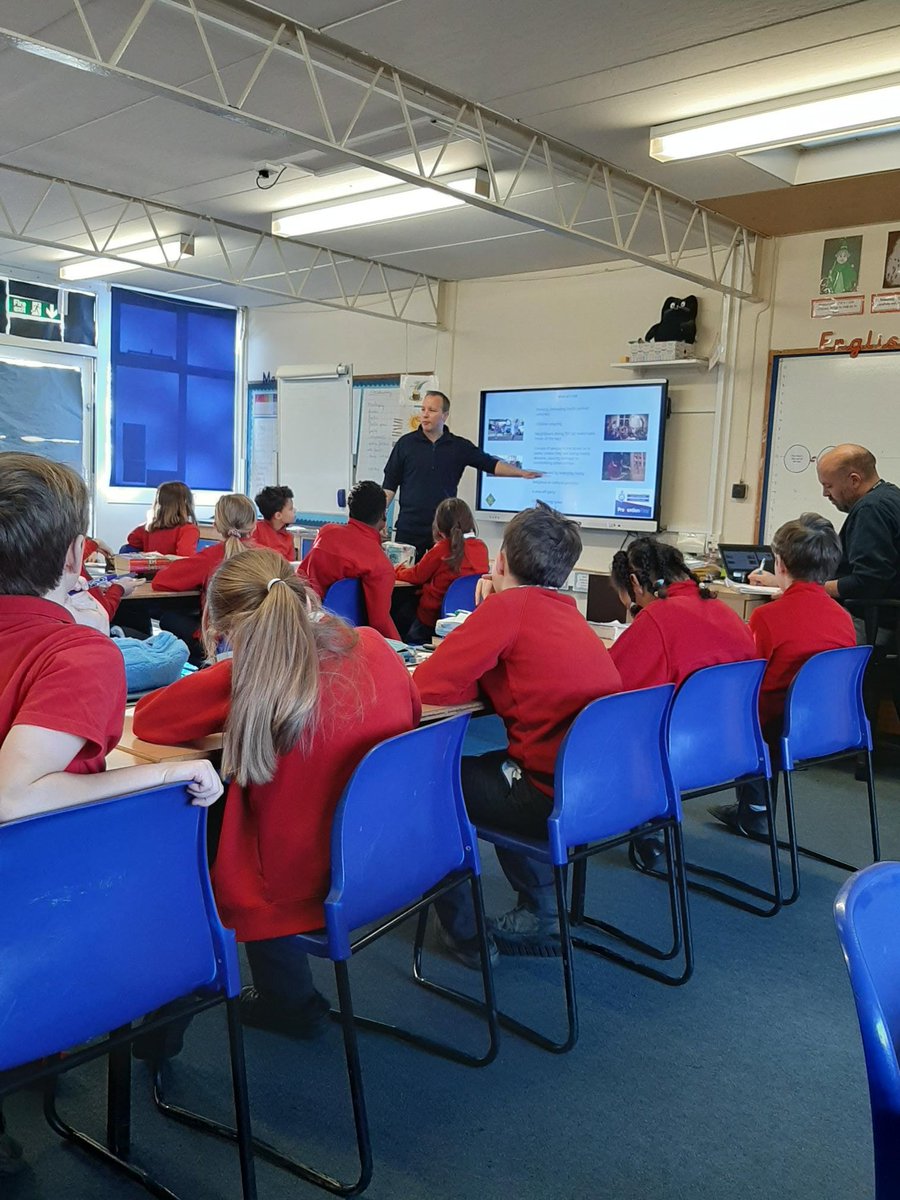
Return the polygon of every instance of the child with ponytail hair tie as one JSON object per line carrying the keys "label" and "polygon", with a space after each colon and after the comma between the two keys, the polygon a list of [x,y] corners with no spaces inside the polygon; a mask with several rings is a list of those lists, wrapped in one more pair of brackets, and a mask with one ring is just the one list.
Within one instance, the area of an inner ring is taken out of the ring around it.
{"label": "child with ponytail hair tie", "polygon": [[213,878],[219,913],[246,946],[254,985],[241,994],[243,1023],[303,1038],[315,1037],[326,1028],[327,1000],[315,989],[305,953],[297,947],[294,935],[323,927],[323,902],[330,886],[330,838],[333,813],[353,770],[374,744],[415,727],[422,712],[417,690],[396,652],[371,628],[354,629],[323,613],[314,593],[278,553],[257,548],[225,560],[209,583],[203,635],[211,655],[218,640],[227,640],[234,655],[141,700],[133,724],[137,736],[156,743],[186,742],[224,730],[223,775],[231,777]]}
{"label": "child with ponytail hair tie", "polygon": [[443,500],[436,509],[432,530],[435,544],[415,566],[397,566],[396,580],[422,586],[416,613],[406,633],[406,641],[417,644],[430,640],[439,616],[444,595],[452,582],[462,576],[486,574],[489,568],[487,547],[477,536],[477,529],[471,510],[465,501],[454,497]]}

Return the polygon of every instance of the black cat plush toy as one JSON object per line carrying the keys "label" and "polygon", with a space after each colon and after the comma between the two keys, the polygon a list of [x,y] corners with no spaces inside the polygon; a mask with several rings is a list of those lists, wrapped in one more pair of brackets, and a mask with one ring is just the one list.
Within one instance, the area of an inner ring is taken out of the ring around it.
{"label": "black cat plush toy", "polygon": [[667,297],[661,311],[660,320],[649,329],[645,336],[645,341],[680,341],[693,344],[696,339],[696,320],[698,309],[697,296],[691,295],[683,298]]}

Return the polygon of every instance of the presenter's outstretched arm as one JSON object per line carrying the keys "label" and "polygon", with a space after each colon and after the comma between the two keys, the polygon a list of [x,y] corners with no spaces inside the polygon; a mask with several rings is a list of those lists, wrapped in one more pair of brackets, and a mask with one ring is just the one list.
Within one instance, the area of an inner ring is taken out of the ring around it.
{"label": "presenter's outstretched arm", "polygon": [[539,478],[543,476],[543,472],[528,470],[517,467],[503,461],[499,461],[496,466],[494,472],[495,476],[531,479]]}

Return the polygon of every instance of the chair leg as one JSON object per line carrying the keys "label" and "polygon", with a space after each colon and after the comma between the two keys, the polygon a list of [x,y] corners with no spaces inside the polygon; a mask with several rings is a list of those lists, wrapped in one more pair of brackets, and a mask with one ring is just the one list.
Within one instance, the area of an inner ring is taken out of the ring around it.
{"label": "chair leg", "polygon": [[[689,980],[693,971],[693,953],[682,834],[680,825],[667,825],[663,831],[666,843],[667,870],[644,872],[667,881],[673,944],[667,949],[661,949],[609,923],[590,917],[583,917],[583,924],[619,941],[651,959],[662,962],[671,961],[683,953],[683,966],[681,972],[675,975],[660,970],[651,965],[629,957],[601,944],[577,937],[573,939],[575,946],[658,982],[671,986],[681,986]],[[633,847],[629,842],[629,854],[635,862]]]}
{"label": "chair leg", "polygon": [[790,905],[796,902],[800,893],[799,855],[796,826],[796,816],[792,782],[792,772],[783,771],[783,775],[785,798],[785,808],[788,834],[787,847],[789,854],[791,874],[791,893],[784,901],[784,905]]}
{"label": "chair leg", "polygon": [[[130,1043],[112,1049],[109,1057],[107,1111],[107,1139],[110,1145],[105,1145],[67,1123],[59,1114],[56,1105],[56,1078],[52,1077],[45,1085],[43,1106],[45,1118],[52,1129],[60,1136],[127,1177],[161,1200],[179,1200],[178,1196],[141,1168],[127,1160],[130,1137],[130,1060],[123,1057],[117,1062],[113,1061],[122,1056],[130,1056]],[[126,1033],[128,1026],[114,1032]]]}
{"label": "chair leg", "polygon": [[[573,957],[566,896],[566,868],[554,868],[554,878],[561,942],[561,953],[566,1000],[568,1035],[561,1041],[553,1040],[502,1012],[496,1012],[496,1023],[542,1048],[554,1053],[564,1054],[575,1045],[578,1035],[577,1010],[575,1000]],[[414,980],[425,989],[470,1009],[483,1007],[474,997],[426,977],[422,966],[425,921],[420,918],[414,946],[413,969]],[[482,968],[488,1004],[493,1001],[494,991],[485,941],[482,957]],[[482,928],[476,907],[476,919],[480,938]]]}
{"label": "chair leg", "polygon": [[[871,750],[866,750],[866,781],[871,843],[874,863],[880,861],[880,838]],[[798,853],[817,861],[851,873],[857,871],[860,867],[821,853],[808,847],[799,845],[796,841],[796,832],[792,832],[789,824],[789,850],[793,840],[794,854]],[[799,892],[799,885],[795,879],[795,889],[792,898],[789,902],[793,902]],[[785,772],[786,793],[790,783],[790,772]]]}
{"label": "chair leg", "polygon": [[243,1037],[238,997],[226,999],[226,1010],[233,1092],[243,1200],[256,1200],[257,1192],[253,1154],[253,1145]]}

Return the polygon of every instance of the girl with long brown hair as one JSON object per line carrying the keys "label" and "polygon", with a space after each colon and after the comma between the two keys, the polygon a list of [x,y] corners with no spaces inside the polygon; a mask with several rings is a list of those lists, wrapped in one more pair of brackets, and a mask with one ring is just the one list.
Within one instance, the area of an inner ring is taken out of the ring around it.
{"label": "girl with long brown hair", "polygon": [[146,523],[131,531],[126,539],[129,546],[141,552],[183,556],[193,555],[196,551],[199,534],[191,489],[182,481],[169,481],[160,485]]}
{"label": "girl with long brown hair", "polygon": [[328,1003],[314,988],[305,953],[297,949],[295,935],[323,926],[323,902],[330,885],[330,832],[335,807],[354,768],[373,745],[417,725],[421,710],[418,693],[400,659],[380,635],[370,628],[354,629],[322,612],[317,596],[275,551],[255,549],[226,560],[210,580],[203,633],[209,652],[224,638],[234,655],[141,700],[135,712],[134,729],[140,738],[159,743],[186,742],[224,730],[223,774],[231,778],[213,877],[219,913],[246,946],[254,984],[242,994],[242,1020],[250,1024],[308,1038],[322,1031]]}
{"label": "girl with long brown hair", "polygon": [[465,501],[454,497],[445,499],[438,505],[433,522],[434,546],[413,566],[397,566],[396,573],[397,580],[421,587],[415,618],[406,631],[406,640],[417,644],[430,640],[439,617],[444,595],[452,582],[461,576],[486,574],[489,567],[487,547],[477,536],[477,529],[472,512]]}

